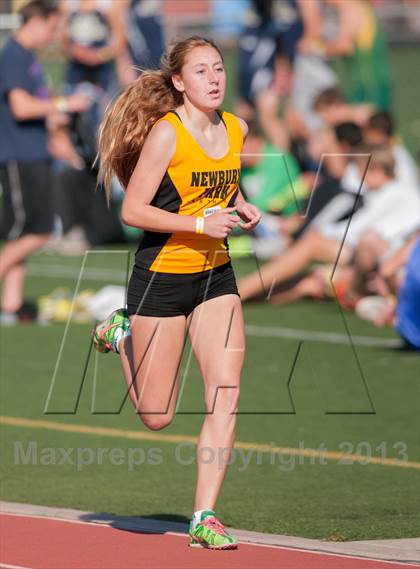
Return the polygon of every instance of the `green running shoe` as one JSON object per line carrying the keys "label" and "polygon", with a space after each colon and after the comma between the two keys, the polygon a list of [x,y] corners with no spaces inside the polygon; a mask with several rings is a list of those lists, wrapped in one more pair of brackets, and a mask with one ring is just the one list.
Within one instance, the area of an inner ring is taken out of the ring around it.
{"label": "green running shoe", "polygon": [[211,549],[236,549],[238,546],[237,539],[226,532],[225,528],[221,522],[217,520],[213,511],[209,510],[201,513],[201,519],[193,529],[191,520],[189,532],[190,538],[189,547],[201,547]]}
{"label": "green running shoe", "polygon": [[93,344],[96,350],[102,353],[106,353],[112,351],[118,354],[118,344],[122,337],[126,335],[129,330],[130,322],[126,309],[118,309],[110,314],[110,316],[96,326],[92,333]]}

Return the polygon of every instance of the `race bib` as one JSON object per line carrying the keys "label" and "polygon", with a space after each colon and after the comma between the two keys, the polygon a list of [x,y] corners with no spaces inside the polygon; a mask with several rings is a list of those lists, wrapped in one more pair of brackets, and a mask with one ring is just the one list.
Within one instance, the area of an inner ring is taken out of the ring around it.
{"label": "race bib", "polygon": [[204,217],[208,217],[210,215],[222,209],[221,206],[216,206],[209,208],[205,209],[203,213],[204,213]]}

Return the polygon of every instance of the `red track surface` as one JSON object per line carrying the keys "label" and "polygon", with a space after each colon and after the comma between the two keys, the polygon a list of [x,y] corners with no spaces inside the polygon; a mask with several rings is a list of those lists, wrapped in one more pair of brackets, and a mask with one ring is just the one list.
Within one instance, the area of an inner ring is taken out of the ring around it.
{"label": "red track surface", "polygon": [[187,536],[174,534],[150,534],[126,531],[107,526],[16,515],[0,514],[0,564],[35,569],[186,569],[192,568],[209,569],[370,569],[402,569],[408,565],[302,551],[278,547],[259,546],[250,544],[240,544],[239,550],[223,551],[196,550],[187,547]]}

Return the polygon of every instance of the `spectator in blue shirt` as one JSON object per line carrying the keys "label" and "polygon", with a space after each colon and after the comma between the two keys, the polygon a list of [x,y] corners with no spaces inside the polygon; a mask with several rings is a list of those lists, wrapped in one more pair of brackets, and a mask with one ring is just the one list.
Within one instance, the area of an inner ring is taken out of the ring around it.
{"label": "spectator in blue shirt", "polygon": [[49,240],[53,227],[53,200],[48,145],[48,127],[66,122],[64,113],[85,110],[89,101],[80,95],[50,99],[41,67],[34,54],[35,50],[44,46],[52,40],[59,21],[59,13],[56,6],[45,0],[33,0],[20,9],[21,25],[14,36],[7,41],[0,53],[0,184],[2,188],[2,207],[1,234],[7,243],[0,252],[0,277],[2,288],[0,319],[3,324],[16,322],[22,304],[25,263],[29,255],[41,247]]}

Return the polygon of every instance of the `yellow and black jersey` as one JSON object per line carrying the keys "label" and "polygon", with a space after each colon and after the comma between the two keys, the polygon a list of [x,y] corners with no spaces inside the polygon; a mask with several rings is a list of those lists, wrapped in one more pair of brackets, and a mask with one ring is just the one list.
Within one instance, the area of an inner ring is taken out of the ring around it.
{"label": "yellow and black jersey", "polygon": [[[164,120],[170,122],[176,130],[176,149],[151,205],[176,214],[205,217],[219,210],[233,205],[238,189],[240,170],[240,154],[243,142],[243,133],[238,119],[232,114],[225,112],[219,113],[227,129],[229,145],[227,153],[222,158],[213,158],[208,155],[184,126],[178,114],[172,110],[158,121]],[[202,234],[182,233],[161,233],[146,231],[136,253],[136,265],[156,272],[171,273],[195,273],[208,270],[222,265],[230,261],[227,240],[214,238]]]}

